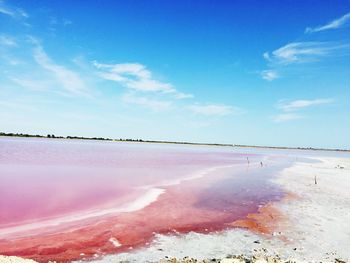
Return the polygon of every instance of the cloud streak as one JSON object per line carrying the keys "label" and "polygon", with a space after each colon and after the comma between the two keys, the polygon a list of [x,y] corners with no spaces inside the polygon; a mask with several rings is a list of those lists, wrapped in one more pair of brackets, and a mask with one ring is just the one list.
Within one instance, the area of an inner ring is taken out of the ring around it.
{"label": "cloud streak", "polygon": [[350,13],[348,13],[324,25],[312,28],[313,27],[308,27],[305,29],[305,33],[311,33],[324,31],[329,30],[337,29],[342,27],[347,24],[350,20]]}
{"label": "cloud streak", "polygon": [[273,70],[264,70],[261,72],[261,76],[264,80],[271,81],[272,81],[278,78],[279,78],[279,73],[278,75],[277,71]]}
{"label": "cloud streak", "polygon": [[188,109],[194,113],[194,114],[210,116],[215,116],[213,115],[220,116],[224,116],[229,115],[240,112],[240,110],[231,106],[220,104],[194,104],[189,106],[188,105]]}
{"label": "cloud streak", "polygon": [[56,80],[63,89],[71,94],[78,95],[88,96],[87,89],[84,82],[77,73],[53,62],[50,57],[49,57],[41,46],[37,46],[34,50],[33,56],[38,65],[40,65],[42,69],[46,70],[47,72],[51,73]]}
{"label": "cloud streak", "polygon": [[94,60],[93,64],[98,70],[98,76],[104,79],[114,81],[120,84],[124,87],[131,90],[145,92],[153,92],[173,95],[176,99],[181,99],[194,97],[190,94],[182,93],[176,90],[172,84],[164,82],[159,81],[153,78],[152,73],[144,65],[137,63],[106,64],[99,63]]}
{"label": "cloud streak", "polygon": [[22,9],[16,8],[12,8],[5,5],[3,1],[0,1],[0,14],[1,14],[12,17],[13,18],[27,18],[28,16],[28,14]]}
{"label": "cloud streak", "polygon": [[157,112],[162,111],[168,110],[172,107],[172,102],[170,101],[160,100],[150,99],[146,97],[144,97],[134,96],[130,94],[126,94],[121,98],[124,103],[137,105]]}
{"label": "cloud streak", "polygon": [[289,121],[296,120],[304,118],[304,117],[298,114],[292,113],[282,113],[284,114],[279,114],[273,117],[274,122],[280,123],[281,122],[285,122]]}
{"label": "cloud streak", "polygon": [[329,54],[333,50],[341,48],[345,46],[334,46],[329,43],[325,42],[293,42],[275,50],[271,53],[265,52],[263,57],[269,62],[286,65],[294,63],[302,63],[314,61],[321,57]]}
{"label": "cloud streak", "polygon": [[18,46],[16,41],[14,37],[4,35],[0,35],[0,45],[11,47],[15,47]]}
{"label": "cloud streak", "polygon": [[11,77],[10,79],[15,83],[18,85],[23,87],[24,88],[35,91],[44,91],[48,89],[46,88],[53,84],[52,82],[41,80],[19,77]]}
{"label": "cloud streak", "polygon": [[297,100],[288,102],[284,101],[280,101],[277,105],[277,108],[282,110],[286,112],[294,111],[313,106],[320,105],[329,104],[333,102],[335,100],[327,98],[329,99],[324,99],[304,100]]}
{"label": "cloud streak", "polygon": [[329,98],[324,99],[302,100],[287,101],[283,100],[282,100],[277,103],[276,108],[280,110],[282,112],[273,117],[274,122],[284,122],[296,120],[304,118],[304,116],[299,113],[301,111],[314,106],[324,105],[329,104],[334,102],[334,100]]}
{"label": "cloud streak", "polygon": [[310,42],[292,42],[285,45],[271,52],[267,52],[263,53],[263,58],[268,62],[267,66],[270,68],[260,72],[261,78],[268,81],[272,81],[280,77],[278,72],[286,71],[282,69],[288,69],[289,66],[294,65],[300,65],[308,63],[314,63],[322,61],[336,57],[344,57],[350,54],[350,43],[328,42],[308,41]]}

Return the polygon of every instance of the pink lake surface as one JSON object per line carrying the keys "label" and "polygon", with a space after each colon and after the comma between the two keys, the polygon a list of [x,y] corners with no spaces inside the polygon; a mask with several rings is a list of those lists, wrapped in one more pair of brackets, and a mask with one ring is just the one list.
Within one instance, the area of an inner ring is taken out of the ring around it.
{"label": "pink lake surface", "polygon": [[[89,258],[136,248],[148,245],[156,233],[186,233],[192,231],[207,233],[227,229],[234,221],[243,219],[250,213],[256,213],[261,206],[269,202],[279,200],[284,194],[268,181],[279,169],[287,165],[287,161],[279,159],[273,167],[260,167],[260,161],[267,159],[265,155],[235,152],[231,147],[187,146],[181,145],[72,140],[24,138],[4,138],[0,139],[0,254],[22,256],[44,262],[54,260],[66,262],[83,258]],[[250,165],[246,164],[249,157]]]}

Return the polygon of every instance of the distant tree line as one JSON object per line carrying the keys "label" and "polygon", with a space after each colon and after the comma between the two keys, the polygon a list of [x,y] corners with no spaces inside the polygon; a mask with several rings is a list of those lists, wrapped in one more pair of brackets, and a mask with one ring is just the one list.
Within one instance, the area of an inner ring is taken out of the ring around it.
{"label": "distant tree line", "polygon": [[53,134],[47,134],[46,136],[42,135],[36,135],[21,133],[8,133],[0,132],[0,136],[19,137],[29,137],[46,138],[65,139],[75,139],[94,140],[107,140],[111,141],[113,139],[108,138],[98,137],[91,137],[73,136],[57,136]]}
{"label": "distant tree line", "polygon": [[67,139],[71,139],[92,140],[103,140],[110,141],[131,142],[135,142],[156,143],[166,143],[177,144],[194,145],[198,145],[219,146],[228,146],[232,147],[234,145],[230,144],[226,144],[206,143],[186,142],[180,141],[182,142],[168,141],[157,141],[153,140],[131,139],[129,138],[125,139],[121,138],[119,139],[115,139],[99,137],[94,137],[72,136],[59,136],[52,134],[47,134],[46,136],[42,135],[36,135],[20,133],[8,133],[0,132],[0,136],[21,137],[35,137],[40,138]]}
{"label": "distant tree line", "polygon": [[18,137],[36,137],[43,138],[46,136],[40,135],[24,134],[22,133],[8,133],[0,132],[0,136]]}
{"label": "distant tree line", "polygon": [[305,147],[292,147],[274,146],[262,146],[244,145],[234,145],[234,147],[251,148],[259,148],[285,150],[305,150],[322,151],[334,151],[349,152],[350,150],[342,149],[331,149],[323,148]]}
{"label": "distant tree line", "polygon": [[120,141],[125,141],[130,142],[128,141],[135,142],[145,142],[141,139],[125,139],[121,138],[117,140]]}
{"label": "distant tree line", "polygon": [[157,141],[153,140],[131,139],[125,139],[121,138],[119,139],[115,139],[99,137],[94,137],[72,136],[57,136],[53,134],[47,134],[46,136],[42,135],[36,135],[21,133],[10,133],[0,132],[0,136],[19,137],[30,137],[43,138],[66,139],[70,139],[93,140],[115,141],[128,142],[134,142],[157,143],[169,143],[174,144],[197,145],[217,146],[240,147],[259,148],[282,149],[308,150],[338,151],[350,152],[350,150],[340,149],[327,149],[323,148],[301,147],[284,147],[264,146],[242,145],[211,143],[205,143],[187,142],[179,141],[181,142],[169,141]]}

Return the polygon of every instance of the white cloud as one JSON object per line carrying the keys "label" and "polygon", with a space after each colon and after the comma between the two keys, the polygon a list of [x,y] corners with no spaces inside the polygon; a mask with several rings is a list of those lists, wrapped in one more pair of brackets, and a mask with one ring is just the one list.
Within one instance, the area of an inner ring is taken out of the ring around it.
{"label": "white cloud", "polygon": [[[6,8],[2,6],[0,6],[0,13],[11,16],[12,18],[14,15],[14,14],[11,10]],[[1,1],[0,3],[1,5]]]}
{"label": "white cloud", "polygon": [[276,122],[284,122],[300,119],[304,117],[298,114],[290,113],[282,113],[284,114],[279,114],[273,117],[273,120]]}
{"label": "white cloud", "polygon": [[192,95],[179,92],[174,88],[172,84],[159,81],[153,78],[151,72],[144,65],[137,63],[108,64],[102,64],[95,61],[93,64],[98,70],[98,74],[101,78],[117,82],[123,86],[129,89],[137,91],[148,92],[156,92],[173,95],[176,98],[180,99],[192,97]]}
{"label": "white cloud", "polygon": [[27,12],[22,9],[18,9],[16,10],[18,14],[22,17],[27,18],[29,17],[27,13],[25,13]]}
{"label": "white cloud", "polygon": [[12,36],[0,35],[0,45],[9,46],[9,47],[13,47],[17,46],[17,42],[16,42],[15,38],[11,37]]}
{"label": "white cloud", "polygon": [[67,19],[63,19],[62,23],[63,23],[64,26],[72,25],[74,23],[72,21]]}
{"label": "white cloud", "polygon": [[263,55],[264,58],[269,61],[270,60],[270,56],[268,52],[264,52]]}
{"label": "white cloud", "polygon": [[42,80],[19,77],[13,77],[11,78],[10,78],[13,82],[27,89],[33,90],[36,91],[47,90],[47,86],[48,88],[49,86],[54,84],[53,83],[46,81]]}
{"label": "white cloud", "polygon": [[7,64],[12,66],[16,66],[23,63],[23,61],[22,60],[7,54],[1,54],[0,56],[3,62],[7,63]]}
{"label": "white cloud", "polygon": [[300,63],[313,61],[319,57],[329,54],[332,50],[337,49],[344,46],[332,46],[328,43],[322,42],[294,42],[286,45],[274,51],[270,54],[265,51],[264,56],[268,61],[283,64]]}
{"label": "white cloud", "polygon": [[16,8],[12,8],[5,5],[3,1],[0,1],[0,14],[3,14],[9,16],[13,18],[27,18],[28,16],[28,14],[22,9]]}
{"label": "white cloud", "polygon": [[176,99],[180,99],[193,98],[193,95],[192,94],[188,94],[179,92],[175,92],[177,93],[174,95]]}
{"label": "white cloud", "polygon": [[48,20],[49,25],[49,29],[51,32],[51,33],[55,32],[57,27],[64,27],[72,25],[74,23],[70,20],[65,18],[61,18],[53,16],[50,16]]}
{"label": "white cloud", "polygon": [[279,101],[276,106],[278,109],[282,111],[283,112],[273,117],[274,122],[283,122],[295,120],[299,119],[304,118],[304,116],[296,113],[294,112],[299,112],[306,109],[306,108],[319,105],[323,105],[332,103],[335,100],[329,98],[325,99],[303,100],[286,101],[284,100]]}
{"label": "white cloud", "polygon": [[201,115],[208,115],[206,116],[217,115],[222,116],[229,115],[234,113],[238,113],[240,110],[231,106],[219,104],[207,104],[203,105],[199,104],[194,104],[189,106],[188,105],[188,109],[192,111],[193,113]]}
{"label": "white cloud", "polygon": [[272,70],[263,70],[261,73],[261,77],[266,80],[271,81],[276,79],[280,77],[279,76],[277,72],[278,71]]}
{"label": "white cloud", "polygon": [[305,29],[305,33],[310,33],[317,32],[334,29],[337,29],[343,26],[349,21],[350,21],[350,13],[347,13],[341,17],[334,20],[325,25],[316,27],[313,28],[309,27]]}
{"label": "white cloud", "polygon": [[175,90],[170,83],[163,83],[153,79],[145,78],[141,78],[135,80],[129,79],[126,84],[127,87],[134,90],[143,91],[160,92],[167,93],[171,93],[175,92]]}
{"label": "white cloud", "polygon": [[84,82],[77,73],[53,62],[45,52],[42,47],[38,45],[34,50],[34,58],[37,63],[44,69],[49,72],[52,73],[54,78],[55,78],[65,91],[67,91],[72,94],[88,96],[87,89]]}
{"label": "white cloud", "polygon": [[142,97],[134,96],[130,94],[127,94],[122,97],[122,101],[125,103],[129,104],[133,104],[137,105],[150,109],[154,111],[162,111],[169,110],[171,107],[172,103],[169,101],[162,100],[158,100],[150,99],[146,97]]}
{"label": "white cloud", "polygon": [[325,104],[329,104],[333,102],[335,100],[327,98],[329,99],[324,99],[304,100],[297,100],[288,102],[284,101],[280,101],[277,105],[277,108],[287,112],[294,111],[305,108],[313,106]]}
{"label": "white cloud", "polygon": [[271,81],[279,77],[279,72],[283,72],[283,75],[288,75],[288,70],[300,70],[303,64],[310,63],[322,62],[336,58],[347,58],[350,53],[350,43],[342,42],[316,42],[295,42],[289,43],[271,52],[267,52],[263,53],[263,57],[267,62],[268,69],[260,72],[261,77],[266,80]]}

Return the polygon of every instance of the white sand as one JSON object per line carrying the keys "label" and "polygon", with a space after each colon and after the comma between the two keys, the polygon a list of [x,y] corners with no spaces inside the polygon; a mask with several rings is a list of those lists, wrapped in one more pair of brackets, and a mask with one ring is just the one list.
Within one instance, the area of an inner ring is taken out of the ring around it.
{"label": "white sand", "polygon": [[[289,219],[277,226],[277,232],[272,235],[260,235],[252,233],[246,230],[238,229],[231,230],[220,233],[207,235],[195,233],[177,236],[169,236],[159,235],[149,248],[142,249],[128,253],[124,253],[117,255],[109,255],[95,262],[117,262],[123,260],[134,262],[150,262],[159,260],[166,256],[181,258],[187,256],[199,259],[222,258],[228,255],[244,254],[248,256],[256,254],[280,255],[284,259],[305,260],[313,262],[321,261],[326,262],[339,258],[349,260],[350,256],[350,159],[340,158],[311,158],[321,161],[317,163],[305,163],[299,162],[291,167],[284,170],[274,182],[282,186],[286,191],[297,194],[300,198],[276,204]],[[339,165],[345,169],[334,168]],[[316,175],[317,185],[313,182]]]}
{"label": "white sand", "polygon": [[[340,158],[326,158],[322,157],[317,159],[322,163],[298,163],[284,171],[282,176],[275,181],[280,184],[287,190],[300,196],[300,199],[283,204],[280,206],[283,212],[288,215],[289,219],[288,230],[283,234],[291,239],[292,243],[297,249],[297,255],[301,258],[319,260],[337,257],[350,260],[350,159]],[[345,169],[335,168],[339,165]],[[317,185],[315,185],[315,175],[317,180]]]}
{"label": "white sand", "polygon": [[1,256],[0,254],[0,263],[35,263],[36,261],[28,259],[24,259],[19,257],[9,256]]}

